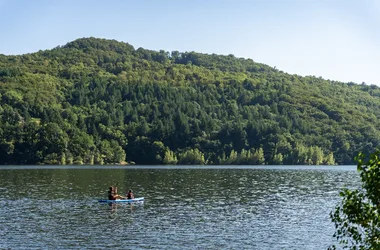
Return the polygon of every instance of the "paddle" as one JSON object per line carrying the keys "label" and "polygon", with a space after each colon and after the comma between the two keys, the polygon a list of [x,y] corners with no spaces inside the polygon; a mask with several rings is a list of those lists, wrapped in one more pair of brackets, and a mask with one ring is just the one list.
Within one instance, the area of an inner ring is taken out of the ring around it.
{"label": "paddle", "polygon": [[115,187],[115,194],[117,194],[117,191],[118,181],[114,187]]}
{"label": "paddle", "polygon": [[117,190],[118,182],[117,182],[115,186],[115,195],[116,195],[121,198],[118,199],[127,199],[127,197],[122,196],[118,194]]}

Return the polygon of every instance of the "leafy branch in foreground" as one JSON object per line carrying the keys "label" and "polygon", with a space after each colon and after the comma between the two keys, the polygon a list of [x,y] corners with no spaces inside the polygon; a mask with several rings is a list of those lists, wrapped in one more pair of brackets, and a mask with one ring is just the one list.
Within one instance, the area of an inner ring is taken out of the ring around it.
{"label": "leafy branch in foreground", "polygon": [[[355,190],[344,189],[340,194],[343,199],[340,204],[336,206],[335,211],[331,212],[330,216],[335,225],[336,230],[334,236],[342,247],[346,249],[380,249],[380,176],[380,150],[377,150],[370,155],[369,159],[365,158],[364,154],[360,153],[356,158],[358,164],[357,168],[360,173],[362,188]],[[328,249],[336,249],[335,245]]]}

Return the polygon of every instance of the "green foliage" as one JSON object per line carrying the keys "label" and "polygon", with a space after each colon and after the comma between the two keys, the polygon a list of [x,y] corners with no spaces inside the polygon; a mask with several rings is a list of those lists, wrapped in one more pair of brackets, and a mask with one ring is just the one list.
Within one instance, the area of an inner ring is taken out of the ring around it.
{"label": "green foliage", "polygon": [[[343,247],[349,249],[380,249],[380,162],[380,151],[378,150],[371,154],[368,160],[365,159],[364,155],[360,153],[357,158],[358,162],[357,168],[359,172],[362,183],[362,188],[355,190],[344,189],[340,194],[343,199],[340,204],[336,206],[335,211],[330,214],[332,220],[335,224],[336,231],[334,236]],[[330,249],[335,249],[335,246],[331,246]]]}
{"label": "green foliage", "polygon": [[179,164],[186,165],[202,165],[206,164],[205,158],[203,153],[201,152],[196,148],[195,149],[191,149],[187,150],[184,152],[179,154],[178,161]]}
{"label": "green foliage", "polygon": [[[257,150],[253,148],[249,150],[241,149],[243,150],[239,153],[232,149],[228,157],[224,157],[226,156],[224,154],[220,160],[219,158],[219,164],[234,165],[260,165],[265,163],[264,153],[262,147]],[[276,162],[276,164],[282,164],[282,159],[281,162]]]}
{"label": "green foliage", "polygon": [[170,151],[172,150],[167,149],[165,152],[164,158],[162,162],[163,164],[168,165],[173,165],[177,164],[178,161],[176,156],[175,156],[174,152]]}
{"label": "green foliage", "polygon": [[265,163],[264,152],[262,148],[260,147],[257,151],[256,149],[253,155],[253,160],[254,164],[261,165]]}
{"label": "green foliage", "polygon": [[337,164],[335,162],[334,156],[332,152],[331,152],[325,157],[324,164],[327,165],[333,165]]}
{"label": "green foliage", "polygon": [[171,52],[134,49],[131,45],[111,40],[91,38],[81,38],[58,48],[25,55],[0,57],[0,164],[110,164],[131,161],[141,164],[179,164],[192,154],[189,149],[198,149],[205,158],[196,162],[203,164],[352,164],[354,155],[360,151],[368,154],[380,143],[380,91],[379,87],[342,83],[309,76],[303,77],[284,73],[266,65],[233,56],[210,55],[193,52]]}
{"label": "green foliage", "polygon": [[279,154],[274,155],[273,160],[273,164],[279,165],[283,164],[283,155],[281,153],[277,153]]}
{"label": "green foliage", "polygon": [[99,158],[98,156],[96,160],[98,164],[106,164],[119,163],[126,160],[126,154],[125,152],[116,140],[110,140],[112,141],[104,140],[100,143],[100,156]]}

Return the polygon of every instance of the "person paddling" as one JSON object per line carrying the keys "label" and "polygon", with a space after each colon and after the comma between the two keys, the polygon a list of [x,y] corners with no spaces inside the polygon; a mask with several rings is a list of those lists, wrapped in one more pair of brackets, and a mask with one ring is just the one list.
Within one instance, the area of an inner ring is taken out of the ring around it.
{"label": "person paddling", "polygon": [[108,199],[111,200],[121,199],[125,199],[127,198],[122,196],[118,194],[117,193],[117,187],[110,186],[109,188],[108,195]]}

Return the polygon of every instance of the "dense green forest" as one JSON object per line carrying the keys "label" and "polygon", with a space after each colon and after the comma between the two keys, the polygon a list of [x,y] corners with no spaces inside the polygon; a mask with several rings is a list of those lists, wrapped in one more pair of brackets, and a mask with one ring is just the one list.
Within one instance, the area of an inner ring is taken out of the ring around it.
{"label": "dense green forest", "polygon": [[275,68],[231,55],[226,56],[191,52],[181,52],[151,51],[113,40],[83,38],[53,49],[29,54],[13,56],[0,55],[0,164],[110,164],[130,161],[139,164],[352,164],[354,155],[361,151],[365,153],[373,151],[380,141],[380,91],[379,87],[326,80],[312,76],[304,77],[285,73]]}

